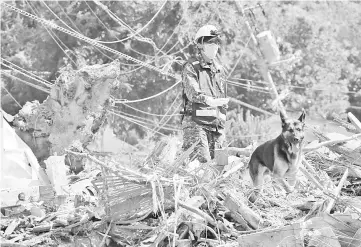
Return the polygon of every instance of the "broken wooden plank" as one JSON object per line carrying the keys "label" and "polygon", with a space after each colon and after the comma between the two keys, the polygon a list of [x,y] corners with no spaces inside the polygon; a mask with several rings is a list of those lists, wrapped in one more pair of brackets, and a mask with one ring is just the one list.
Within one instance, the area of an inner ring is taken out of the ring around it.
{"label": "broken wooden plank", "polygon": [[310,181],[318,188],[322,191],[324,190],[323,186],[312,176],[313,175],[309,173],[305,168],[301,167],[299,167],[299,169],[309,180]]}
{"label": "broken wooden plank", "polygon": [[238,200],[233,196],[229,194],[228,194],[225,199],[224,206],[227,208],[235,215],[239,214],[249,225],[251,227],[254,229],[258,229],[261,225],[262,227],[261,217],[257,214],[250,208],[244,203],[242,201]]}
{"label": "broken wooden plank", "polygon": [[313,235],[310,236],[310,240],[308,246],[319,247],[341,247],[341,246],[336,235],[331,227],[328,227],[324,228],[317,229],[314,231],[308,233]]}
{"label": "broken wooden plank", "polygon": [[359,133],[346,138],[334,140],[330,140],[322,142],[312,147],[304,147],[303,151],[306,152],[308,152],[316,150],[320,148],[320,147],[333,145],[336,144],[345,142],[361,137],[361,133]]}
{"label": "broken wooden plank", "polygon": [[304,241],[302,232],[303,230],[302,223],[296,223],[289,226],[279,228],[260,232],[244,235],[239,236],[237,240],[240,247],[250,247],[248,246],[257,247],[271,246],[284,247],[290,247],[288,246],[297,247],[304,247]]}
{"label": "broken wooden plank", "polygon": [[[341,179],[340,180],[338,185],[333,192],[333,194],[337,197],[338,197],[345,182],[347,178],[349,169],[347,167]],[[335,204],[336,200],[333,198],[331,198],[326,207],[325,212],[329,214]]]}
{"label": "broken wooden plank", "polygon": [[349,132],[355,133],[355,134],[359,133],[358,129],[352,124],[350,124],[346,121],[340,118],[336,113],[332,113],[333,121],[337,122],[338,123],[343,127]]}
{"label": "broken wooden plank", "polygon": [[55,223],[51,222],[50,223],[42,225],[36,226],[33,228],[33,232],[36,233],[43,232],[47,232],[56,227],[63,226],[63,225],[59,223]]}
{"label": "broken wooden plank", "polygon": [[340,213],[336,213],[332,215],[332,216],[338,220],[341,221],[347,225],[354,228],[354,229],[358,229],[361,228],[361,218],[356,218],[351,214]]}
{"label": "broken wooden plank", "polygon": [[338,219],[332,215],[325,213],[320,213],[320,215],[323,219],[325,221],[334,229],[338,231],[336,232],[340,235],[339,233],[343,233],[343,234],[348,236],[348,240],[350,237],[352,238],[358,229],[353,226],[349,225],[346,223]]}
{"label": "broken wooden plank", "polygon": [[4,233],[5,236],[8,236],[14,232],[14,231],[18,226],[20,222],[18,219],[16,219],[12,221],[6,229]]}
{"label": "broken wooden plank", "polygon": [[[22,241],[26,236],[28,234],[24,233],[22,234],[20,234],[14,238],[13,237],[10,241],[9,239],[9,242],[14,243],[18,241]],[[1,244],[0,246],[2,246]]]}
{"label": "broken wooden plank", "polygon": [[361,245],[361,228],[359,228],[353,237],[353,238],[352,242],[347,246],[349,247],[360,247]]}
{"label": "broken wooden plank", "polygon": [[351,112],[347,112],[349,113],[347,114],[350,121],[351,121],[358,131],[359,132],[361,132],[361,123]]}
{"label": "broken wooden plank", "polygon": [[17,243],[0,242],[0,246],[3,247],[27,247],[26,245]]}
{"label": "broken wooden plank", "polygon": [[187,203],[181,202],[183,201],[178,201],[179,206],[180,206],[192,212],[197,214],[203,218],[209,223],[214,226],[219,227],[220,230],[224,230],[227,231],[227,229],[221,222],[217,222],[210,216],[197,208],[194,207],[186,204]]}

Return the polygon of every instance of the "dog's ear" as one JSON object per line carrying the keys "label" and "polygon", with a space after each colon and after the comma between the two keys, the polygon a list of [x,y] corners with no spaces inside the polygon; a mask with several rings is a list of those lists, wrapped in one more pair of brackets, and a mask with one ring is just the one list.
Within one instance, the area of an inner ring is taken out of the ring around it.
{"label": "dog's ear", "polygon": [[303,110],[302,108],[302,112],[299,118],[297,119],[301,122],[304,122],[305,120],[306,113],[304,108]]}
{"label": "dog's ear", "polygon": [[280,114],[280,116],[282,124],[283,127],[286,121],[287,115],[286,117],[285,111],[284,113],[281,109]]}

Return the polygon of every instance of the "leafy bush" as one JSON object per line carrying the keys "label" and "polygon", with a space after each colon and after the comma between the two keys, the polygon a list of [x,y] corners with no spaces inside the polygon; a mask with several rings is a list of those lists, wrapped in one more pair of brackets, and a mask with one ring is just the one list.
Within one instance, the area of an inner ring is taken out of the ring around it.
{"label": "leafy bush", "polygon": [[266,119],[265,115],[259,116],[255,116],[251,114],[249,110],[245,111],[240,108],[238,108],[229,112],[228,119],[226,126],[227,132],[226,134],[228,143],[230,143],[230,146],[242,147],[246,147],[255,142],[260,143],[265,141],[270,138],[271,130],[265,121]]}

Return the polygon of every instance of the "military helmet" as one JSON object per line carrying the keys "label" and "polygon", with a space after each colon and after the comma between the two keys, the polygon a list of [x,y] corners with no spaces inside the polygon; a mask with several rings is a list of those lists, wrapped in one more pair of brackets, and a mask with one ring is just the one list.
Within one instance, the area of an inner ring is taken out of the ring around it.
{"label": "military helmet", "polygon": [[218,30],[215,26],[211,25],[204,25],[198,30],[194,38],[194,43],[197,43],[200,38],[205,37],[218,37],[220,34]]}

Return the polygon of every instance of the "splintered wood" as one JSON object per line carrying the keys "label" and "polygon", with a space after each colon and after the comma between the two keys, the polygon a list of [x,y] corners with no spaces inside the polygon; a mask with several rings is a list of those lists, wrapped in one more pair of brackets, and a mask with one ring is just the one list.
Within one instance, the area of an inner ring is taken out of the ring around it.
{"label": "splintered wood", "polygon": [[[315,131],[321,142],[304,153],[298,176],[299,181],[294,192],[287,194],[272,180],[265,183],[262,195],[255,203],[249,203],[248,197],[254,189],[247,170],[247,165],[252,148],[220,150],[218,159],[222,164],[218,164],[214,161],[204,164],[189,161],[189,157],[193,152],[197,143],[183,153],[176,154],[177,142],[175,138],[162,139],[147,157],[130,167],[106,157],[101,160],[94,156],[74,148],[64,151],[74,157],[89,159],[98,169],[85,189],[87,193],[77,194],[76,199],[57,208],[57,212],[48,211],[46,215],[38,219],[26,215],[27,211],[22,212],[22,219],[13,218],[0,225],[2,243],[9,244],[16,243],[34,246],[53,241],[58,246],[56,239],[66,234],[74,238],[74,243],[85,246],[110,244],[111,240],[122,245],[135,246],[224,246],[259,247],[270,246],[287,247],[291,246],[308,247],[355,247],[361,245],[361,200],[354,196],[361,194],[361,178],[358,174],[360,156],[358,147],[351,150],[348,146],[351,139],[357,140],[359,133],[351,137],[335,139],[319,131]],[[52,157],[46,162],[50,179],[59,195],[56,185],[64,182],[63,156]],[[42,188],[44,201],[54,200],[52,188]],[[232,156],[225,160],[232,152],[237,153],[239,157]],[[220,165],[224,168],[221,172],[214,172]],[[90,241],[84,239],[86,235],[95,238]]]}

